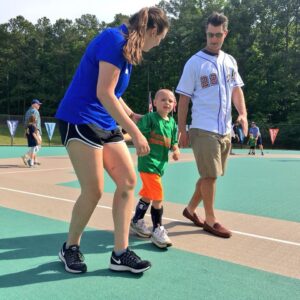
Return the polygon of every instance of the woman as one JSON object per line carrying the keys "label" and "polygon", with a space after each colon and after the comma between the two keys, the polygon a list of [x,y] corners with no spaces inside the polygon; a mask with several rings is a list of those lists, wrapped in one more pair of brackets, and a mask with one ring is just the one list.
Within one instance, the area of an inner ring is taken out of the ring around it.
{"label": "woman", "polygon": [[105,169],[117,185],[113,200],[112,215],[113,213],[115,243],[110,262],[110,269],[117,271],[130,271],[134,273],[141,273],[152,267],[149,261],[143,260],[128,248],[129,228],[134,199],[134,188],[136,184],[136,176],[131,156],[116,122],[129,133],[136,148],[137,155],[142,156],[147,155],[150,150],[148,143],[133,121],[137,116],[125,103],[121,97],[128,85],[132,67],[142,61],[142,52],[148,52],[152,47],[158,46],[167,33],[169,25],[166,15],[161,9],[154,7],[142,9],[131,17],[128,25],[122,25],[116,28],[108,28],[101,33],[89,44],[72,81],[59,107],[56,116],[59,120],[59,124],[62,140],[68,151],[69,156],[81,186],[81,193],[73,209],[68,238],[58,255],[65,266],[66,271],[73,273],[81,273],[86,272],[87,268],[82,254],[79,249],[81,236],[103,192],[104,182],[103,173]]}

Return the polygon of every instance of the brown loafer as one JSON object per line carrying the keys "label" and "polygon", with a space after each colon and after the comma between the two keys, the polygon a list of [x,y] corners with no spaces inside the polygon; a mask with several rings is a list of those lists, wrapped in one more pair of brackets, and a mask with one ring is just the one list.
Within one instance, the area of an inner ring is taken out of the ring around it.
{"label": "brown loafer", "polygon": [[224,227],[219,223],[216,223],[212,226],[208,225],[205,221],[204,224],[203,229],[208,232],[214,235],[224,238],[230,238],[232,234],[231,231],[230,231]]}
{"label": "brown loafer", "polygon": [[186,207],[183,211],[183,216],[192,221],[195,225],[199,227],[203,227],[204,225],[204,221],[199,217],[198,217],[196,213],[192,213],[194,214],[192,216],[187,209]]}

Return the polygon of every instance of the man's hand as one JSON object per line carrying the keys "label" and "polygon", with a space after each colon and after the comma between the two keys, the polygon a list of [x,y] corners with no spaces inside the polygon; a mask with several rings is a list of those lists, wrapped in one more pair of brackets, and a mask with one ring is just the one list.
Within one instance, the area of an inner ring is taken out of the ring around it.
{"label": "man's hand", "polygon": [[239,122],[242,127],[244,135],[245,136],[249,135],[248,134],[248,123],[247,116],[243,115],[239,115],[236,121]]}
{"label": "man's hand", "polygon": [[187,148],[189,145],[189,138],[188,133],[185,129],[183,130],[179,130],[178,133],[178,144],[180,148]]}

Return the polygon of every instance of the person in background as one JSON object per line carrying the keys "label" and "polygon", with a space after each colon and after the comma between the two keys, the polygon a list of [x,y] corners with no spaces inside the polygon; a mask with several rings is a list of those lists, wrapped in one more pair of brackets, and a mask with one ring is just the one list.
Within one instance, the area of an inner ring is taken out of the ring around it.
{"label": "person in background", "polygon": [[259,147],[262,156],[264,155],[262,141],[261,133],[259,128],[253,120],[251,123],[251,127],[249,129],[249,137],[251,133],[252,134],[256,141],[256,145]]}
{"label": "person in background", "polygon": [[128,85],[133,65],[139,64],[142,60],[142,54],[159,45],[167,33],[169,24],[166,14],[158,7],[145,7],[130,17],[129,22],[118,27],[108,28],[97,35],[88,45],[73,79],[60,104],[56,116],[59,121],[59,126],[62,142],[66,147],[71,161],[81,186],[81,193],[74,206],[67,240],[63,244],[58,256],[63,263],[66,271],[73,273],[83,273],[87,271],[87,267],[84,261],[84,257],[80,249],[81,236],[104,191],[104,168],[114,181],[116,188],[113,199],[112,212],[114,224],[114,248],[111,254],[109,268],[114,271],[129,271],[135,273],[141,273],[151,268],[151,262],[142,259],[128,247],[130,221],[134,203],[134,190],[137,180],[133,162],[129,151],[117,123],[131,136],[138,156],[144,156],[148,154],[150,149],[146,139],[133,121],[138,117],[125,102],[122,97]]}
{"label": "person in background", "polygon": [[[162,202],[164,197],[163,188],[161,178],[163,175],[168,162],[169,150],[173,152],[173,159],[178,161],[180,153],[178,146],[177,135],[177,126],[173,117],[169,114],[173,111],[176,101],[175,97],[172,91],[165,89],[160,89],[156,94],[153,104],[156,108],[156,112],[150,112],[142,117],[137,124],[141,131],[147,139],[150,146],[150,153],[146,156],[138,157],[138,169],[142,182],[142,187],[139,193],[141,197],[137,204],[134,216],[131,221],[130,227],[133,232],[142,237],[151,237],[151,241],[159,248],[171,247],[172,243],[162,222],[163,210]],[[148,229],[144,219],[147,210],[151,203],[152,231]]]}
{"label": "person in background", "polygon": [[34,167],[35,166],[34,162],[36,161],[36,157],[39,150],[39,146],[41,143],[41,141],[39,133],[37,126],[37,121],[35,115],[32,114],[29,118],[28,120],[28,124],[26,130],[27,143],[28,143],[29,150],[27,153],[29,154],[29,158],[26,164],[30,167]]}
{"label": "person in background", "polygon": [[[188,205],[183,211],[183,215],[190,220],[197,226],[202,227],[206,231],[219,237],[228,238],[232,235],[230,230],[221,225],[215,214],[214,207],[217,177],[224,174],[227,160],[231,146],[230,136],[232,120],[231,112],[232,101],[238,113],[237,119],[246,135],[248,130],[247,112],[243,92],[241,88],[244,84],[238,72],[237,64],[234,58],[221,50],[224,41],[228,33],[228,20],[226,16],[215,12],[208,18],[205,30],[207,40],[206,47],[191,57],[186,64],[176,90],[180,96],[178,110],[178,126],[180,138],[179,147],[187,147],[190,140],[200,177],[196,184],[194,193]],[[186,122],[190,98],[192,102],[192,121],[188,134],[186,130]],[[205,213],[205,221],[197,215],[196,210],[201,200],[203,200]]]}
{"label": "person in background", "polygon": [[248,144],[249,146],[249,151],[248,155],[253,154],[251,155],[255,155],[255,150],[257,141],[253,134],[249,134]]}
{"label": "person in background", "polygon": [[[40,148],[37,150],[40,150],[42,142],[42,136],[41,119],[40,115],[39,110],[42,104],[38,99],[33,99],[31,103],[31,105],[27,111],[26,111],[24,119],[25,134],[26,136],[26,131],[28,126],[29,120],[33,114],[36,120],[36,126],[38,130],[37,134],[39,135],[40,144],[36,147]],[[28,161],[31,154],[30,151],[21,156],[22,160],[26,166],[28,165]],[[33,165],[40,165],[36,158],[33,163],[35,164]]]}

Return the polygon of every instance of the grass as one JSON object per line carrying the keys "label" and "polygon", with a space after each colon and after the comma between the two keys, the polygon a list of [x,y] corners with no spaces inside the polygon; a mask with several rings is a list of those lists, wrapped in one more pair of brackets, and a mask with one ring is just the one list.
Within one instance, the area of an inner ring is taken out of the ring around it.
{"label": "grass", "polygon": [[[12,138],[10,135],[9,129],[8,129],[7,125],[0,124],[0,145],[9,145],[22,146],[26,146],[27,144],[27,140],[25,136],[24,135],[24,130],[23,126],[19,124],[16,131],[15,135],[12,140]],[[61,141],[59,131],[57,126],[56,125],[51,141],[51,145],[55,146],[59,146],[61,145]],[[42,135],[43,140],[42,145],[47,146],[49,145],[49,141],[47,132],[45,127],[42,128],[43,132],[43,137]]]}

